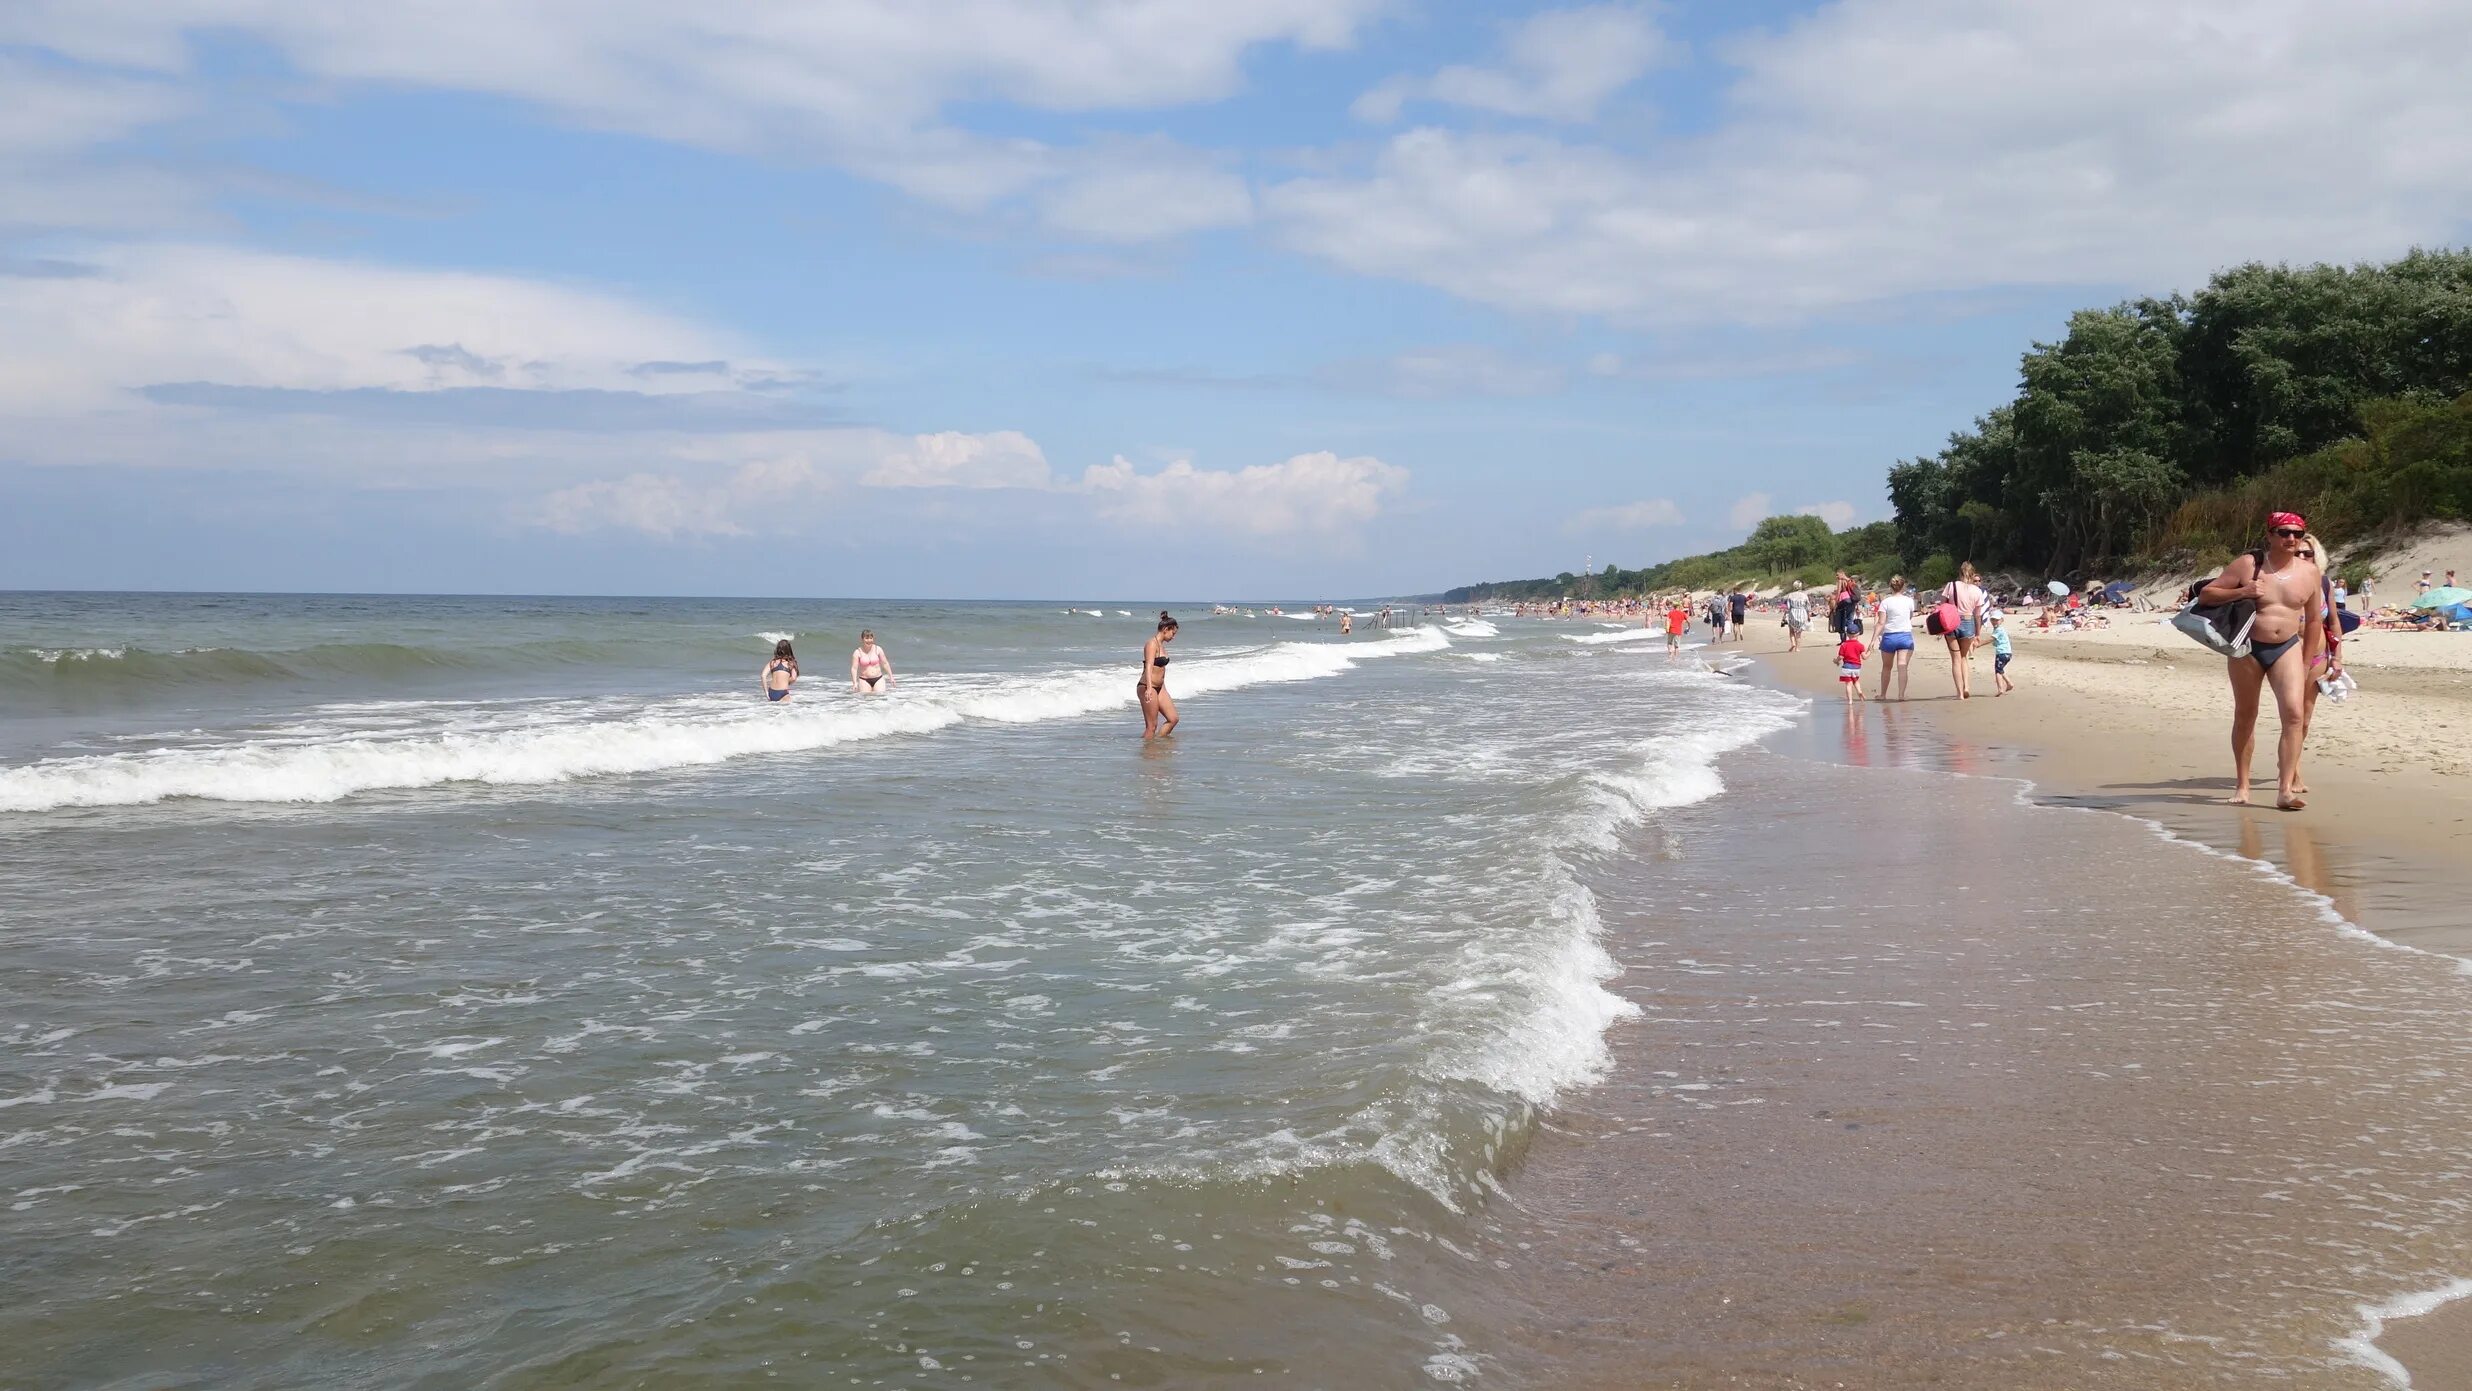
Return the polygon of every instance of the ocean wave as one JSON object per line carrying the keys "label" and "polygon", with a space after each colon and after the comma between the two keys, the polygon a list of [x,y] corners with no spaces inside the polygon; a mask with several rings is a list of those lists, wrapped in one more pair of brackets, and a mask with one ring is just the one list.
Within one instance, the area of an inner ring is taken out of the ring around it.
{"label": "ocean wave", "polygon": [[1657,629],[1625,627],[1617,630],[1590,634],[1575,634],[1567,633],[1559,635],[1566,641],[1589,645],[1642,641],[1663,637],[1662,631]]}
{"label": "ocean wave", "polygon": [[1657,812],[1693,805],[1722,794],[1724,787],[1717,760],[1790,726],[1809,703],[1797,697],[1756,687],[1734,687],[1738,698],[1704,715],[1695,727],[1653,736],[1636,746],[1627,768],[1589,774],[1590,808],[1582,829],[1585,842],[1602,852],[1613,849],[1620,831]]}
{"label": "ocean wave", "polygon": [[[1088,715],[1134,701],[1125,673],[1110,668],[1000,679],[983,686],[919,691],[879,702],[796,700],[775,707],[719,696],[664,701],[623,719],[557,715],[542,722],[478,731],[450,729],[409,736],[268,738],[229,745],[53,759],[0,771],[0,812],[43,812],[67,808],[142,805],[180,798],[253,803],[326,803],[363,793],[453,784],[528,785],[710,765],[757,755],[807,752],[894,735],[928,733],[965,721],[1023,724]],[[1438,630],[1418,629],[1380,642],[1350,645],[1286,641],[1248,652],[1196,658],[1176,668],[1176,694],[1186,696],[1338,675],[1362,660],[1440,651],[1449,643]]]}
{"label": "ocean wave", "polygon": [[1639,1013],[1637,1006],[1606,987],[1621,971],[1606,949],[1596,899],[1562,861],[1547,856],[1549,895],[1534,931],[1473,959],[1467,988],[1516,997],[1520,1003],[1471,1046],[1436,1060],[1442,1077],[1477,1082],[1535,1106],[1549,1106],[1564,1090],[1600,1081],[1613,1061],[1605,1033],[1613,1022]]}
{"label": "ocean wave", "polygon": [[[56,649],[29,647],[0,651],[0,692],[73,697],[136,688],[155,690],[188,686],[229,686],[340,677],[400,678],[428,671],[467,669],[484,663],[482,655],[398,643],[336,643],[272,652],[210,646],[157,652],[133,646]],[[532,648],[525,655],[528,661],[557,660],[557,652]]]}
{"label": "ocean wave", "polygon": [[1498,636],[1500,630],[1493,624],[1481,619],[1470,619],[1447,625],[1445,631],[1454,636],[1474,638]]}

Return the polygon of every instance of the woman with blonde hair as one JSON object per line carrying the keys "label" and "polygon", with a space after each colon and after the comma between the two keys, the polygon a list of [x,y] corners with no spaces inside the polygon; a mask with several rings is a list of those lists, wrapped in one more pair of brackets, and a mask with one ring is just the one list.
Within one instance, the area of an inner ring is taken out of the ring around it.
{"label": "woman with blonde hair", "polygon": [[1961,564],[1958,577],[1942,588],[1936,614],[1942,621],[1938,626],[1946,641],[1951,658],[1954,689],[1959,699],[1970,698],[1970,655],[1982,627],[1987,598],[1975,566],[1969,561]]}

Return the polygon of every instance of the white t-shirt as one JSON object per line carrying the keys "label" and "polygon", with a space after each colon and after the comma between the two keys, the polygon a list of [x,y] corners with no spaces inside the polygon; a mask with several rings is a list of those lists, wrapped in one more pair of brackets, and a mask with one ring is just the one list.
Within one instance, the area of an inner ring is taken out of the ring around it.
{"label": "white t-shirt", "polygon": [[1883,596],[1879,601],[1880,617],[1881,634],[1912,633],[1915,602],[1911,595],[1894,593]]}

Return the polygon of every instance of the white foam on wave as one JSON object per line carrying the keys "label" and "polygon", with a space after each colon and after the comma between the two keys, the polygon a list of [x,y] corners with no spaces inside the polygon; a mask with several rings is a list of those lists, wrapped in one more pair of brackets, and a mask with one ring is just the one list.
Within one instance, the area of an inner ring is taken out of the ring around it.
{"label": "white foam on wave", "polygon": [[[807,752],[894,735],[930,733],[965,721],[1024,724],[1082,716],[1134,702],[1128,674],[1111,668],[1003,678],[871,701],[799,698],[772,707],[737,698],[697,697],[660,702],[622,718],[571,715],[480,730],[454,728],[414,735],[301,737],[289,734],[218,747],[176,748],[52,759],[0,772],[0,812],[44,812],[63,808],[142,805],[178,798],[258,803],[326,803],[367,792],[452,784],[527,785],[709,765],[756,755]],[[1283,642],[1255,650],[1197,657],[1176,667],[1176,693],[1189,696],[1338,675],[1363,660],[1440,651],[1450,644],[1437,629],[1414,629],[1383,641],[1355,644]]]}
{"label": "white foam on wave", "polygon": [[[32,648],[24,649],[38,660],[48,665],[57,665],[64,661],[83,661],[118,660],[126,656],[126,648],[89,648],[55,649]],[[211,649],[195,649],[202,651]]]}
{"label": "white foam on wave", "polygon": [[1696,717],[1694,725],[1656,735],[1635,746],[1629,768],[1589,774],[1592,807],[1583,827],[1586,842],[1600,850],[1612,849],[1621,830],[1656,812],[1692,805],[1722,794],[1725,785],[1717,767],[1721,756],[1749,747],[1771,734],[1789,727],[1809,703],[1802,698],[1757,687],[1739,687],[1740,699]]}
{"label": "white foam on wave", "polygon": [[1567,633],[1559,635],[1566,641],[1589,645],[1641,641],[1662,637],[1663,633],[1656,629],[1626,627],[1618,630],[1591,634],[1573,634]]}
{"label": "white foam on wave", "polygon": [[760,631],[752,635],[756,638],[769,643],[777,643],[794,639],[798,634],[788,631]]}
{"label": "white foam on wave", "polygon": [[1534,934],[1502,945],[1476,966],[1468,988],[1523,996],[1523,1006],[1477,1047],[1464,1055],[1443,1058],[1438,1069],[1443,1077],[1475,1081],[1538,1106],[1550,1105],[1565,1089],[1600,1081],[1613,1062],[1605,1031],[1616,1021],[1639,1013],[1638,1007],[1606,987],[1621,971],[1605,947],[1595,897],[1558,858],[1546,857],[1552,892]]}
{"label": "white foam on wave", "polygon": [[2358,1305],[2364,1327],[2354,1334],[2337,1340],[2335,1344],[2349,1360],[2377,1371],[2397,1387],[2407,1389],[2413,1386],[2410,1370],[2374,1342],[2384,1333],[2387,1322],[2422,1316],[2442,1306],[2472,1296],[2472,1279],[2456,1279],[2437,1289],[2413,1292],[2379,1303]]}
{"label": "white foam on wave", "polygon": [[1454,636],[1473,638],[1498,636],[1500,630],[1493,624],[1481,619],[1470,619],[1448,625],[1445,631]]}

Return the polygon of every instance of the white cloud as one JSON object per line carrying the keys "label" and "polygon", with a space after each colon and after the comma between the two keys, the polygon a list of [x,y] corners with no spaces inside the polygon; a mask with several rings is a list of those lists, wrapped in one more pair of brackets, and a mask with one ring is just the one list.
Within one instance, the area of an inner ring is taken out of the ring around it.
{"label": "white cloud", "polygon": [[1055,185],[1041,200],[1042,221],[1056,231],[1097,241],[1133,243],[1246,224],[1253,218],[1252,194],[1242,178],[1205,165],[1174,150],[1151,145],[1138,154],[1099,153],[1083,168]]}
{"label": "white cloud", "polygon": [[1799,514],[1819,517],[1835,530],[1842,530],[1852,525],[1857,515],[1856,507],[1850,501],[1839,500],[1808,505],[1797,509]]}
{"label": "white cloud", "polygon": [[1294,456],[1280,464],[1251,466],[1235,471],[1203,470],[1181,460],[1146,475],[1120,455],[1109,464],[1086,469],[1078,487],[1096,498],[1100,514],[1111,521],[1147,527],[1210,530],[1265,536],[1305,533],[1325,535],[1349,530],[1376,517],[1385,499],[1405,488],[1410,471],[1369,456],[1343,458],[1327,451]]}
{"label": "white cloud", "polygon": [[1729,510],[1728,519],[1731,525],[1737,528],[1748,529],[1773,514],[1771,494],[1764,492],[1753,492],[1738,499]]}
{"label": "white cloud", "polygon": [[918,436],[904,447],[889,453],[858,480],[865,486],[884,488],[1046,489],[1053,483],[1049,464],[1041,448],[1027,436],[1010,430],[981,435],[948,431]]}
{"label": "white cloud", "polygon": [[1263,193],[1264,218],[1285,244],[1358,272],[1407,279],[1502,308],[1659,322],[1783,320],[1913,294],[2017,285],[2182,286],[2241,258],[2368,258],[2457,237],[2472,212],[2472,139],[2472,83],[2463,79],[2462,55],[2472,51],[2472,7],[2431,2],[2340,6],[2292,0],[2202,0],[2161,7],[2139,0],[1841,0],[1777,31],[1742,38],[1726,54],[1741,75],[1712,131],[1639,149],[1420,128],[1396,135],[1361,172],[1297,178]]}
{"label": "white cloud", "polygon": [[636,473],[620,479],[596,481],[554,492],[529,509],[528,519],[550,530],[569,535],[604,529],[628,530],[656,537],[743,535],[747,531],[738,518],[745,508],[796,486],[795,481],[754,469],[716,485],[699,485],[678,477]]}
{"label": "white cloud", "polygon": [[1216,100],[1241,87],[1245,55],[1266,44],[1320,51],[1345,47],[1383,0],[1120,0],[1098,5],[1044,0],[834,0],[707,0],[694,4],[506,4],[499,0],[432,0],[416,6],[337,6],[322,0],[21,0],[0,10],[0,44],[34,45],[86,62],[144,73],[186,74],[193,40],[208,34],[242,36],[275,48],[308,77],[335,84],[463,90],[531,103],[569,123],[707,147],[830,163],[945,205],[976,209],[1042,189],[1060,226],[1077,234],[1130,235],[1120,212],[1147,204],[1158,235],[1236,221],[1240,185],[1202,169],[1166,169],[1159,149],[1060,148],[1033,140],[982,135],[942,119],[950,103],[995,101],[1065,112],[1121,110]]}
{"label": "white cloud", "polygon": [[1574,515],[1566,524],[1566,529],[1575,532],[1603,530],[1633,530],[1684,524],[1685,519],[1678,506],[1670,499],[1656,498],[1625,504],[1588,509]]}
{"label": "white cloud", "polygon": [[12,414],[54,416],[129,404],[129,391],[163,383],[209,382],[234,387],[329,391],[375,388],[417,392],[464,385],[527,389],[601,389],[654,394],[710,387],[710,380],[645,378],[629,370],[646,361],[691,361],[742,356],[728,337],[607,295],[511,277],[422,270],[201,246],[142,244],[80,255],[86,274],[36,277],[0,275],[0,420]]}
{"label": "white cloud", "polygon": [[117,229],[150,226],[196,213],[201,204],[195,180],[158,166],[95,155],[97,151],[153,125],[194,111],[196,102],[169,81],[71,70],[0,54],[0,184],[0,232],[68,228]]}
{"label": "white cloud", "polygon": [[1397,119],[1405,103],[1418,99],[1512,115],[1572,122],[1589,120],[1603,101],[1670,55],[1671,45],[1644,10],[1635,6],[1602,5],[1544,12],[1530,17],[1509,30],[1501,67],[1449,66],[1425,80],[1394,79],[1367,92],[1351,109],[1360,118],[1381,124]]}

